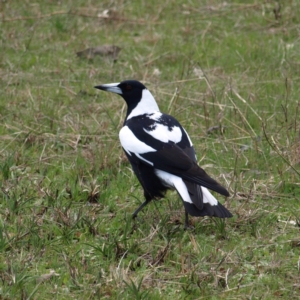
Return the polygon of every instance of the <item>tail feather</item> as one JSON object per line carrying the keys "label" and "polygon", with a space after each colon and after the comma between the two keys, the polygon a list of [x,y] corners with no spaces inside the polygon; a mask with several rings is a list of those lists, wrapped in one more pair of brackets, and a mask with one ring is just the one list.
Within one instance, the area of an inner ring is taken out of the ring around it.
{"label": "tail feather", "polygon": [[199,185],[185,181],[184,182],[188,191],[189,196],[191,201],[185,201],[190,199],[185,199],[181,197],[186,210],[190,215],[195,216],[212,216],[222,218],[228,218],[233,216],[210,192],[207,188],[199,186]]}
{"label": "tail feather", "polygon": [[187,202],[183,201],[184,206],[186,211],[192,216],[210,216],[222,218],[228,218],[232,217],[232,215],[223,205],[218,202],[218,204],[214,206],[212,206],[209,204],[205,203],[202,210],[199,210],[194,204]]}
{"label": "tail feather", "polygon": [[215,197],[211,194],[207,188],[201,186],[194,183],[190,183],[177,176],[161,170],[156,170],[155,174],[160,178],[165,185],[171,188],[175,188],[179,194],[182,200],[186,210],[190,215],[195,216],[213,216],[221,218],[225,218],[232,217],[232,215],[224,206],[219,203]]}

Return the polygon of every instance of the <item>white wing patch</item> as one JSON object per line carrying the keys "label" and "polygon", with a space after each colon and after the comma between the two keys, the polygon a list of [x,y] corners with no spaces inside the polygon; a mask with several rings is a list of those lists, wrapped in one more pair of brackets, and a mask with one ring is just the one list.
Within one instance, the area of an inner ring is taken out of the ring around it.
{"label": "white wing patch", "polygon": [[130,152],[137,154],[141,154],[149,152],[156,152],[156,150],[138,139],[129,128],[128,126],[125,126],[120,130],[119,135],[120,141],[122,146],[126,152],[130,155],[132,154]]}
{"label": "white wing patch", "polygon": [[144,129],[144,131],[156,139],[161,141],[165,143],[167,143],[170,141],[175,142],[173,143],[178,143],[180,142],[182,137],[182,133],[180,128],[176,126],[172,127],[171,130],[166,126],[162,124],[156,124],[155,128],[152,130],[148,130]]}
{"label": "white wing patch", "polygon": [[160,112],[158,111],[148,116],[150,119],[157,121],[159,121],[161,117],[163,114]]}

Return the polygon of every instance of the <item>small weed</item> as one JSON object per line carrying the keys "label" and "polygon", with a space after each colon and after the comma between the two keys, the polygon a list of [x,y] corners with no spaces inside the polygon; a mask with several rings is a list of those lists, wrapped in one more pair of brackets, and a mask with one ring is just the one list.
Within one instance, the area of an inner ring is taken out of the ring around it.
{"label": "small weed", "polygon": [[132,299],[141,300],[145,299],[149,299],[148,293],[149,295],[149,290],[146,290],[142,291],[142,286],[143,278],[141,278],[138,283],[139,284],[135,284],[130,278],[130,281],[128,282],[124,280],[124,282],[127,287],[129,295],[131,298]]}

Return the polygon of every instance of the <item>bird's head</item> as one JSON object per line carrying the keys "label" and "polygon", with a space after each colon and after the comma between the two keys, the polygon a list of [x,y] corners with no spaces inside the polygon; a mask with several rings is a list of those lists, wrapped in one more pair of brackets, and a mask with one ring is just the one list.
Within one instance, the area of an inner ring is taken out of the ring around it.
{"label": "bird's head", "polygon": [[112,83],[95,86],[95,88],[102,90],[107,91],[118,94],[123,97],[126,102],[128,106],[127,118],[139,115],[146,113],[152,113],[159,110],[159,109],[154,98],[147,88],[140,82],[135,80],[126,80],[119,83]]}
{"label": "bird's head", "polygon": [[118,94],[122,96],[127,103],[128,104],[135,103],[133,102],[138,102],[142,99],[143,90],[146,90],[146,88],[141,82],[134,80],[126,80],[119,83],[112,83],[95,86],[95,88],[106,91]]}

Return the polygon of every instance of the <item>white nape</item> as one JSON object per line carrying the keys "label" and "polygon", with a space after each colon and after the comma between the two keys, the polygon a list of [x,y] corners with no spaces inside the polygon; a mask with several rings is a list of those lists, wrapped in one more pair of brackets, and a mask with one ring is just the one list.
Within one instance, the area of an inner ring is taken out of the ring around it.
{"label": "white nape", "polygon": [[128,116],[127,119],[128,120],[133,117],[145,114],[149,114],[157,112],[159,112],[159,108],[154,98],[148,89],[144,89],[142,92],[142,97],[140,101],[137,105],[131,112]]}

